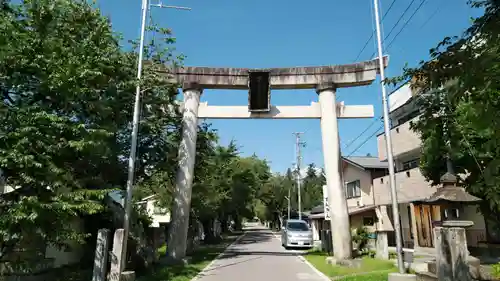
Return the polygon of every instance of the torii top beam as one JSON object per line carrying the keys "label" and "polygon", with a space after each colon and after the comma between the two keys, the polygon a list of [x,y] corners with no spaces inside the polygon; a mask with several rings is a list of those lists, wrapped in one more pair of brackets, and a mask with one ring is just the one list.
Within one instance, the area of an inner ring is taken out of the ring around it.
{"label": "torii top beam", "polygon": [[[314,89],[318,84],[329,83],[334,83],[338,88],[345,87],[351,87],[369,85],[374,81],[379,70],[379,63],[377,58],[372,60],[343,65],[303,67],[258,69],[240,68],[191,67],[175,67],[163,72],[173,76],[174,81],[182,85],[186,83],[197,83],[202,89],[248,89],[248,75],[249,71],[270,71],[270,79],[271,89]],[[388,66],[388,56],[384,56],[384,67]]]}

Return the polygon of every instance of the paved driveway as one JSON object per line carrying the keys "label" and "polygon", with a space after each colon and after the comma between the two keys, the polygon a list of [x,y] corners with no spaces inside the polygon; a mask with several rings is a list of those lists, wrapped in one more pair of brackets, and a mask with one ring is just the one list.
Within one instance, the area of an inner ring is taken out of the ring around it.
{"label": "paved driveway", "polygon": [[245,235],[237,242],[230,246],[222,256],[216,260],[199,275],[195,280],[200,281],[261,281],[274,280],[279,281],[284,280],[289,281],[308,280],[315,281],[326,280],[299,257],[301,251],[285,250],[282,248],[280,238],[275,236],[271,231],[255,224],[247,227]]}

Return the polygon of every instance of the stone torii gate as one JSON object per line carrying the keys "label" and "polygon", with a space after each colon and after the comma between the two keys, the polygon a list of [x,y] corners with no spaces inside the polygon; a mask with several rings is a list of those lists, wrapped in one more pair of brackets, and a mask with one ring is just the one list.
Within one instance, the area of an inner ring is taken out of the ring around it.
{"label": "stone torii gate", "polygon": [[[329,196],[333,248],[335,257],[339,260],[351,258],[352,246],[348,212],[341,174],[339,137],[338,132],[338,118],[374,118],[373,105],[353,105],[349,106],[336,102],[336,89],[342,88],[369,85],[375,80],[379,67],[378,58],[368,61],[345,65],[310,67],[255,69],[233,68],[187,67],[170,69],[166,75],[174,78],[175,82],[183,87],[184,100],[182,108],[183,119],[182,140],[179,149],[180,162],[177,174],[171,225],[169,230],[167,251],[169,256],[174,259],[185,258],[196,149],[198,118],[225,119],[241,119],[256,118],[279,119],[321,119],[322,142],[325,174]],[[206,103],[199,103],[203,89],[249,89],[249,106],[210,106]],[[270,101],[270,89],[315,89],[319,96],[319,103],[313,102],[308,106],[271,106]],[[384,57],[384,68],[388,63],[388,57]]]}

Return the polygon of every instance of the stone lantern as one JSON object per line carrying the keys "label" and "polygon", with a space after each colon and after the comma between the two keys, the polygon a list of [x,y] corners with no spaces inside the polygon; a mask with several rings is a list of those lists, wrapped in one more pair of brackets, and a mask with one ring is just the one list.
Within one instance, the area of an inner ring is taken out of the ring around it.
{"label": "stone lantern", "polygon": [[440,181],[443,187],[437,189],[437,191],[427,199],[423,201],[428,204],[440,206],[442,223],[442,227],[469,227],[473,225],[472,221],[463,220],[463,207],[469,205],[474,205],[479,203],[481,199],[470,194],[461,186],[459,185],[456,177],[453,172],[448,171],[441,177]]}
{"label": "stone lantern", "polygon": [[447,163],[448,168],[446,173],[440,179],[442,186],[424,202],[428,204],[440,206],[441,214],[441,225],[434,228],[434,235],[436,250],[435,273],[438,280],[468,281],[472,280],[471,273],[468,266],[472,263],[479,265],[479,260],[469,256],[466,235],[466,228],[471,227],[474,223],[463,219],[463,206],[478,204],[481,199],[470,194],[461,186],[458,183],[457,178],[453,172],[450,159]]}

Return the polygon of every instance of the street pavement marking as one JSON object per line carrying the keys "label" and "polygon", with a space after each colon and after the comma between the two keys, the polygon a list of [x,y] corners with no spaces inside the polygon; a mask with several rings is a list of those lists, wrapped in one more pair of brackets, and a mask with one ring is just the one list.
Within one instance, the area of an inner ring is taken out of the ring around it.
{"label": "street pavement marking", "polygon": [[301,255],[297,255],[298,259],[307,265],[316,273],[318,277],[317,280],[331,281],[331,279],[323,273],[320,271],[309,262]]}

